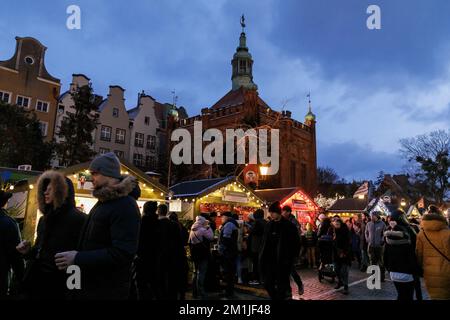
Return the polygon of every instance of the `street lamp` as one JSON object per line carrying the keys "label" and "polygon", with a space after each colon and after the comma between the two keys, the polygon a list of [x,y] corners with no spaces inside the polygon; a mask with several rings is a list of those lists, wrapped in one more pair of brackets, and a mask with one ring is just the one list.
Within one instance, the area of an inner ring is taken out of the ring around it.
{"label": "street lamp", "polygon": [[269,169],[267,166],[261,165],[259,169],[260,169],[260,173],[262,176],[266,176],[268,172],[268,168]]}
{"label": "street lamp", "polygon": [[406,206],[406,201],[402,199],[400,204],[402,207]]}

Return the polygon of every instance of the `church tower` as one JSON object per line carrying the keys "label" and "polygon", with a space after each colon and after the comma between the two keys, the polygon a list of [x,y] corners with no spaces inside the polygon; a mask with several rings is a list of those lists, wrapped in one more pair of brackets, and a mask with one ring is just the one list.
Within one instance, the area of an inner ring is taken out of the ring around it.
{"label": "church tower", "polygon": [[241,86],[247,89],[257,90],[257,85],[253,81],[253,77],[252,72],[253,62],[252,57],[246,44],[246,35],[244,31],[245,25],[245,19],[243,14],[241,20],[242,31],[240,35],[239,44],[231,62],[232,66],[232,91],[238,90]]}

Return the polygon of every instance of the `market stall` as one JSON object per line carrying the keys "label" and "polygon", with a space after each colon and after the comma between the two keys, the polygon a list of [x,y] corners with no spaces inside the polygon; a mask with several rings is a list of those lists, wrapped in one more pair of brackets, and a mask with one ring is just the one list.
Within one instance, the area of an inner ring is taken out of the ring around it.
{"label": "market stall", "polygon": [[383,196],[381,197],[372,199],[370,203],[367,206],[367,212],[370,216],[371,213],[376,211],[381,213],[382,216],[388,216],[397,209],[399,208],[398,206],[391,203],[389,198],[385,197],[387,196]]}
{"label": "market stall", "polygon": [[352,217],[366,213],[366,211],[368,204],[367,198],[347,198],[343,199],[338,199],[327,211],[327,215],[330,217],[337,215],[345,221]]}
{"label": "market stall", "polygon": [[[90,173],[88,169],[90,162],[86,162],[78,165],[59,170],[61,172],[73,182],[75,190],[75,199],[77,208],[83,212],[88,213],[98,200],[92,196],[93,185],[92,185]],[[147,201],[156,201],[159,203],[163,203],[168,195],[167,189],[162,185],[150,178],[144,173],[134,166],[126,162],[121,162],[121,172],[123,176],[131,175],[137,178],[141,191],[141,195],[137,202],[142,213],[143,204]],[[41,214],[38,209],[36,190],[35,186],[39,176],[28,178],[25,184],[23,182],[15,187],[14,192],[26,192],[26,197],[25,218],[23,232],[24,238],[33,241],[37,222]]]}
{"label": "market stall", "polygon": [[[179,183],[170,187],[171,194],[170,203],[170,210],[178,213],[182,219],[189,220],[193,220],[198,214],[205,213],[215,212],[219,215],[224,212],[230,211],[238,214],[240,219],[245,221],[248,220],[248,215],[259,208],[265,207],[265,202],[251,189],[245,186],[240,180],[233,176],[229,177],[197,180],[184,182]],[[220,224],[219,218],[216,224]]]}
{"label": "market stall", "polygon": [[255,190],[255,193],[263,199],[268,203],[276,201],[280,201],[281,207],[288,205],[292,208],[292,213],[297,219],[304,229],[307,223],[314,224],[316,217],[320,210],[319,206],[300,188],[296,187],[291,188],[265,189]]}

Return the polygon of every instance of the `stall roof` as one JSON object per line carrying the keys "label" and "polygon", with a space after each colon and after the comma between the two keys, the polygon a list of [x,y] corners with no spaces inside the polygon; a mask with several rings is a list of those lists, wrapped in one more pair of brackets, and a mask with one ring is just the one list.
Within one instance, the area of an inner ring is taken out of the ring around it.
{"label": "stall roof", "polygon": [[268,202],[273,202],[278,201],[282,202],[290,197],[300,190],[300,189],[295,187],[291,187],[289,188],[267,189],[265,189],[255,190],[255,194],[256,194],[260,197]]}
{"label": "stall roof", "polygon": [[[167,188],[158,182],[153,180],[142,171],[133,165],[126,161],[121,160],[121,165],[126,168],[129,172],[139,180],[141,180],[155,188],[164,193],[168,193]],[[88,169],[91,161],[81,163],[67,168],[63,168],[56,171],[60,171],[66,175],[70,175]],[[29,177],[28,182],[31,183],[36,182],[39,176]]]}
{"label": "stall roof", "polygon": [[369,214],[375,211],[380,211],[386,215],[389,215],[397,209],[398,209],[398,206],[389,203],[385,203],[382,198],[375,198],[367,205],[367,210]]}
{"label": "stall roof", "polygon": [[363,212],[366,208],[368,204],[367,200],[365,199],[351,198],[348,198],[344,199],[339,199],[326,211],[331,212]]}
{"label": "stall roof", "polygon": [[206,195],[232,182],[238,182],[253,194],[260,200],[263,201],[253,190],[249,188],[244,186],[243,182],[234,176],[225,177],[208,179],[195,180],[183,182],[173,185],[170,189],[174,197],[197,197]]}
{"label": "stall roof", "polygon": [[21,170],[13,168],[0,167],[0,179],[3,180],[7,180],[18,181],[24,179],[28,179],[31,177],[40,175],[42,173],[41,171],[29,170]]}
{"label": "stall roof", "polygon": [[173,196],[178,197],[190,197],[199,196],[211,192],[232,181],[236,180],[234,176],[229,176],[231,177],[226,177],[209,179],[205,179],[189,181],[182,182],[174,185],[169,188],[173,192]]}

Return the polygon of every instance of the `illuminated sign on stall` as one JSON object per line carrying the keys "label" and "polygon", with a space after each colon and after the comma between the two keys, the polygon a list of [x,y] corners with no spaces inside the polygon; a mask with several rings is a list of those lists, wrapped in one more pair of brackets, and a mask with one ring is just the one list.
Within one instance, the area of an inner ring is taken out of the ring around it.
{"label": "illuminated sign on stall", "polygon": [[223,194],[222,200],[225,201],[236,202],[245,203],[249,202],[247,195],[243,192],[231,191],[225,190]]}

